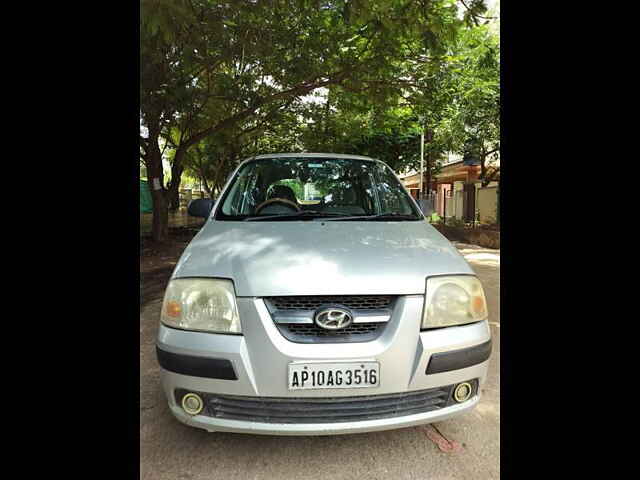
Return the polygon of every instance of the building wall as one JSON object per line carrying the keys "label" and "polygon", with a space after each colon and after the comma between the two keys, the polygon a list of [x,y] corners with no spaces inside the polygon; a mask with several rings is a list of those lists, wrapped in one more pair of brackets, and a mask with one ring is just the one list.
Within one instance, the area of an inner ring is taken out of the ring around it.
{"label": "building wall", "polygon": [[455,218],[460,219],[464,219],[464,182],[454,182],[454,206],[455,204],[454,214]]}
{"label": "building wall", "polygon": [[446,207],[446,218],[450,219],[455,217],[455,210],[456,212],[455,204],[456,200],[455,195],[451,195],[453,196],[447,198]]}
{"label": "building wall", "polygon": [[479,212],[479,219],[481,223],[487,223],[496,221],[497,207],[497,186],[487,187],[478,189],[476,207]]}
{"label": "building wall", "polygon": [[450,192],[452,188],[451,184],[446,184],[442,183],[437,185],[436,211],[439,216],[443,217],[445,213],[444,209],[446,204],[447,214],[448,216],[451,209],[450,203],[454,202]]}

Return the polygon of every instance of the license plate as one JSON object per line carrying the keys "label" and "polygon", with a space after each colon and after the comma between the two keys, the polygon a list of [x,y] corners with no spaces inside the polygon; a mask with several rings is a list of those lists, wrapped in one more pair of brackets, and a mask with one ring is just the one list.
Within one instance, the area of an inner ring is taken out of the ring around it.
{"label": "license plate", "polygon": [[379,383],[379,362],[320,363],[314,363],[295,363],[289,364],[288,377],[288,386],[289,390],[307,389],[366,388],[377,387]]}

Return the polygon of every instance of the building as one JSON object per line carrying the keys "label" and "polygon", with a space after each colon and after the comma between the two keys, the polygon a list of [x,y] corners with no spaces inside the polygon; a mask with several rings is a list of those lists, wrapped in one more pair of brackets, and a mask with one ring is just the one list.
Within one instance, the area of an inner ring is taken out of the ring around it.
{"label": "building", "polygon": [[[494,223],[497,216],[497,182],[492,182],[484,188],[479,178],[481,171],[479,161],[470,160],[464,160],[460,155],[450,154],[443,163],[440,172],[434,176],[428,189],[430,193],[427,199],[431,204],[434,211],[442,218],[454,218],[468,222]],[[405,186],[417,201],[420,197],[420,174],[414,170],[398,175]],[[422,184],[425,191],[427,191],[426,177]],[[499,161],[495,164],[490,166],[499,166]]]}

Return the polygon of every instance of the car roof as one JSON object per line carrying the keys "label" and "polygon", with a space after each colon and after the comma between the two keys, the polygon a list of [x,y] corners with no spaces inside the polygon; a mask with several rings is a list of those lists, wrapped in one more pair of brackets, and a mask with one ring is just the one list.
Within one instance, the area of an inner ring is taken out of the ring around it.
{"label": "car roof", "polygon": [[240,164],[254,160],[274,158],[292,157],[297,158],[336,158],[353,159],[377,162],[380,162],[380,160],[365,156],[331,153],[278,153],[274,154],[262,154],[247,158]]}

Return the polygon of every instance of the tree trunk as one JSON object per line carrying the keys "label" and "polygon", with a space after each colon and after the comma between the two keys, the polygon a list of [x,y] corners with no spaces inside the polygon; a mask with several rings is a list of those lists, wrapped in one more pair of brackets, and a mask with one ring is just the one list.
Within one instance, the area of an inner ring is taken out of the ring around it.
{"label": "tree trunk", "polygon": [[201,175],[201,179],[202,185],[204,188],[208,196],[212,199],[213,199],[213,193],[207,181],[205,176],[202,173]]}
{"label": "tree trunk", "polygon": [[147,164],[149,185],[153,204],[152,231],[152,237],[154,242],[162,243],[168,240],[168,207],[163,186],[163,179],[162,156],[158,144],[158,139],[157,135],[153,138],[150,131],[149,143],[148,160]]}
{"label": "tree trunk", "polygon": [[[426,196],[429,196],[430,192],[430,188],[432,175],[432,153],[430,148],[426,156]],[[433,130],[427,130],[425,137],[426,142],[428,143],[432,142],[433,138]]]}
{"label": "tree trunk", "polygon": [[167,191],[168,201],[168,210],[174,212],[178,211],[180,206],[180,198],[179,189],[175,189],[170,185]]}
{"label": "tree trunk", "polygon": [[491,170],[491,174],[488,176],[488,169],[486,163],[488,156],[493,153],[499,151],[499,149],[495,149],[485,153],[484,148],[480,155],[480,163],[481,171],[479,179],[482,181],[482,186],[485,187],[496,177],[497,171],[495,167]]}
{"label": "tree trunk", "polygon": [[184,170],[182,163],[183,153],[179,154],[177,150],[171,169],[171,181],[168,188],[169,210],[174,211],[178,211],[180,205],[179,198],[179,190],[181,181],[181,177]]}
{"label": "tree trunk", "polygon": [[155,243],[163,243],[168,241],[168,204],[165,195],[164,189],[154,190],[152,186],[151,192],[153,203],[152,237]]}

